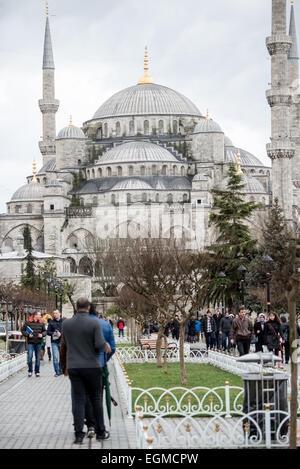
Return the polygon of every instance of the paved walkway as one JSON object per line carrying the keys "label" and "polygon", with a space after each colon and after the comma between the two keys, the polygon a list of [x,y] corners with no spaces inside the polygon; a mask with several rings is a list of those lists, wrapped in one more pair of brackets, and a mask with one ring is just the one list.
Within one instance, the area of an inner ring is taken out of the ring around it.
{"label": "paved walkway", "polygon": [[[88,442],[86,438],[83,445],[73,445],[74,437],[71,408],[70,385],[69,378],[62,376],[55,378],[52,362],[47,359],[41,362],[41,377],[37,379],[34,375],[30,378],[27,377],[27,367],[0,384],[0,449],[88,449]],[[113,366],[110,366],[110,372],[111,394],[118,403],[118,407],[112,406],[112,423],[110,439],[100,442],[92,439],[92,449],[122,449],[135,448],[135,432],[134,421],[125,416],[122,404],[116,384]],[[105,415],[106,428],[110,430],[107,415]]]}

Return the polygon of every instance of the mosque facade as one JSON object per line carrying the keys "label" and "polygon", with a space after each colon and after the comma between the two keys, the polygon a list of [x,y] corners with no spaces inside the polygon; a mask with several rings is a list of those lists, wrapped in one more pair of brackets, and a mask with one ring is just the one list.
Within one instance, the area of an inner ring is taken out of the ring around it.
{"label": "mosque facade", "polygon": [[212,206],[211,188],[225,188],[229,163],[235,163],[243,175],[245,199],[259,203],[258,217],[268,209],[275,197],[279,200],[287,219],[298,222],[300,185],[300,101],[298,93],[298,55],[294,5],[291,6],[289,31],[287,35],[286,0],[272,0],[272,33],[266,43],[272,62],[272,87],[266,92],[272,115],[272,137],[267,149],[271,166],[265,166],[258,157],[241,148],[237,148],[218,124],[181,93],[154,82],[149,73],[147,47],[145,51],[144,73],[136,84],[116,93],[99,107],[93,116],[77,128],[70,119],[69,125],[56,133],[56,114],[60,107],[55,95],[55,71],[49,18],[47,13],[44,42],[43,63],[43,95],[39,102],[43,125],[43,136],[39,144],[43,160],[42,167],[37,170],[34,163],[33,175],[27,176],[25,184],[14,192],[7,204],[7,213],[0,215],[0,273],[8,279],[18,280],[25,254],[22,243],[22,232],[25,225],[30,227],[35,255],[39,259],[54,258],[59,276],[73,279],[84,292],[90,296],[93,289],[93,277],[106,274],[100,266],[95,266],[87,254],[94,238],[145,237],[184,237],[187,248],[200,249],[212,242],[212,232],[208,222]]}

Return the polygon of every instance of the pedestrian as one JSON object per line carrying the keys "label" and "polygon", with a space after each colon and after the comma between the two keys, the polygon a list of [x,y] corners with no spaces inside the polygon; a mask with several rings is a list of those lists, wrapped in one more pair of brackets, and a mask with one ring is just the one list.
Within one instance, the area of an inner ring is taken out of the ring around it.
{"label": "pedestrian", "polygon": [[213,318],[216,324],[216,346],[218,350],[221,349],[221,342],[222,338],[220,332],[220,325],[223,315],[218,307],[215,311],[215,313],[213,316]]}
{"label": "pedestrian", "polygon": [[192,316],[190,320],[188,322],[188,336],[190,344],[195,342],[196,332],[196,320],[195,316]]}
{"label": "pedestrian", "polygon": [[202,328],[202,332],[204,333],[206,341],[206,345],[207,349],[213,349],[213,348],[215,344],[216,324],[212,316],[212,314],[210,310],[206,311],[206,315],[203,319],[201,323]]}
{"label": "pedestrian", "polygon": [[180,329],[178,321],[175,319],[172,320],[170,330],[172,335],[172,339],[180,340],[179,339],[179,333]]}
{"label": "pedestrian", "polygon": [[230,336],[230,332],[232,325],[232,319],[229,314],[229,311],[226,311],[225,316],[221,318],[220,325],[219,335],[221,336],[222,346],[223,350],[226,351],[226,349],[229,353],[231,348]]}
{"label": "pedestrian", "polygon": [[195,323],[195,329],[196,337],[196,341],[199,342],[200,338],[201,327],[201,323],[198,318],[197,320],[196,318]]}
{"label": "pedestrian", "polygon": [[[116,350],[116,346],[115,341],[113,330],[110,324],[106,321],[98,317],[94,304],[90,304],[90,309],[89,313],[91,318],[96,319],[100,323],[105,341],[110,345],[111,349],[110,355],[102,351],[100,353],[100,357],[101,373],[104,369]],[[86,417],[86,424],[88,428],[88,435],[92,436],[94,434],[96,427],[96,422],[92,407],[91,402],[88,395],[86,397],[85,415]],[[103,409],[103,386],[101,392],[102,393],[101,400],[102,400],[101,411],[101,426],[104,430],[106,435],[105,439],[109,438],[109,433],[105,429]],[[102,385],[104,384],[102,379]]]}
{"label": "pedestrian", "polygon": [[[51,349],[51,337],[52,336],[48,335],[46,337],[46,347],[48,359],[50,362],[52,358]],[[48,325],[46,325],[46,329],[48,329]]]}
{"label": "pedestrian", "polygon": [[33,372],[33,364],[32,366],[33,358],[33,354],[35,354],[35,373],[36,377],[40,377],[40,368],[41,350],[43,337],[45,337],[47,332],[46,331],[45,325],[42,320],[40,312],[36,312],[26,321],[22,327],[21,331],[23,336],[27,337],[28,343],[28,377],[31,377]]}
{"label": "pedestrian", "polygon": [[61,314],[59,310],[55,310],[53,313],[53,318],[55,319],[50,320],[48,326],[47,331],[47,335],[51,337],[51,343],[53,359],[53,365],[55,373],[54,377],[58,377],[62,374],[59,363],[60,346],[63,321],[65,321],[61,318]]}
{"label": "pedestrian", "polygon": [[257,321],[254,325],[254,333],[257,340],[255,344],[255,351],[258,352],[263,351],[263,346],[266,345],[266,340],[265,336],[266,324],[265,320],[266,318],[264,313],[260,313],[258,317]]}
{"label": "pedestrian", "polygon": [[90,396],[89,397],[95,418],[96,430],[96,438],[102,440],[107,437],[107,433],[105,429],[102,425],[101,409],[102,405],[102,377],[99,356],[100,350],[111,354],[111,347],[104,339],[101,324],[89,316],[90,304],[87,298],[78,298],[76,305],[76,313],[71,319],[67,319],[63,322],[62,331],[62,338],[66,348],[66,367],[71,383],[74,399],[74,404],[73,411],[75,431],[75,444],[81,444],[85,435],[83,431],[85,414],[85,405],[86,395]]}
{"label": "pedestrian", "polygon": [[119,337],[124,337],[124,331],[125,325],[125,321],[120,317],[117,323],[117,327],[119,332]]}
{"label": "pedestrian", "polygon": [[242,305],[239,309],[238,317],[234,318],[230,332],[231,344],[234,344],[234,336],[236,339],[236,343],[240,357],[241,356],[249,353],[251,341],[254,335],[253,329],[253,325],[250,319],[246,315],[245,306]]}
{"label": "pedestrian", "polygon": [[[283,340],[281,334],[281,321],[278,314],[275,312],[270,312],[269,319],[266,323],[266,329],[265,333],[266,343],[268,350],[273,352],[277,357],[282,357],[282,344]],[[281,366],[281,364],[278,365]]]}
{"label": "pedestrian", "polygon": [[281,316],[281,323],[282,321],[280,334],[283,340],[284,358],[285,363],[287,364],[289,363],[290,353],[290,329],[289,324],[285,316]]}

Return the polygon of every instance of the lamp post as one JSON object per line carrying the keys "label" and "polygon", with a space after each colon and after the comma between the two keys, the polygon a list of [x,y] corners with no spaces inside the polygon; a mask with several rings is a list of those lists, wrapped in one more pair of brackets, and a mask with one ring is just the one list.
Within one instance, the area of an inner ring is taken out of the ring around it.
{"label": "lamp post", "polygon": [[242,278],[240,282],[241,286],[241,290],[242,302],[243,306],[245,303],[245,286],[244,288],[245,282],[245,277],[247,269],[246,268],[244,265],[241,265],[237,270],[242,273]]}
{"label": "lamp post", "polygon": [[[224,291],[224,283],[221,284],[222,290],[222,313],[224,316],[225,308]],[[218,275],[219,278],[224,279],[226,278],[226,274],[224,272],[220,272]]]}
{"label": "lamp post", "polygon": [[7,309],[10,316],[11,322],[11,330],[15,329],[13,327],[13,306],[11,301],[9,301],[7,305]]}
{"label": "lamp post", "polygon": [[1,303],[1,310],[3,315],[3,319],[5,319],[6,325],[6,343],[5,350],[7,354],[8,352],[8,320],[7,307],[7,303],[4,299]]}
{"label": "lamp post", "polygon": [[270,288],[271,274],[270,270],[271,270],[272,263],[274,262],[272,258],[270,256],[266,255],[263,258],[263,262],[264,262],[267,268],[265,269],[267,270],[266,275],[267,297],[267,311],[269,315],[270,313],[271,307],[270,292]]}

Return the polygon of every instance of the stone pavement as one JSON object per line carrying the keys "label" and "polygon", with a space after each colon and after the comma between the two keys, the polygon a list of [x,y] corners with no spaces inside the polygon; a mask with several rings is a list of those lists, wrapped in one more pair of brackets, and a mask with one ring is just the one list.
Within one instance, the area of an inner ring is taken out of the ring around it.
{"label": "stone pavement", "polygon": [[[17,373],[0,384],[0,449],[88,449],[88,441],[85,437],[83,446],[73,445],[74,436],[72,420],[70,386],[69,378],[62,376],[55,378],[52,362],[46,357],[41,363],[41,378],[36,378],[34,374],[31,378],[27,378],[27,367]],[[105,413],[105,419],[106,427],[111,433],[110,439],[100,442],[92,439],[92,449],[122,449],[135,448],[135,430],[134,421],[126,416],[122,404],[121,398],[118,391],[115,379],[113,366],[110,366],[110,372],[111,394],[118,403],[118,407],[112,406],[111,429]]]}

